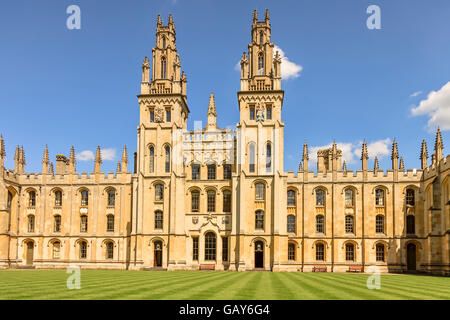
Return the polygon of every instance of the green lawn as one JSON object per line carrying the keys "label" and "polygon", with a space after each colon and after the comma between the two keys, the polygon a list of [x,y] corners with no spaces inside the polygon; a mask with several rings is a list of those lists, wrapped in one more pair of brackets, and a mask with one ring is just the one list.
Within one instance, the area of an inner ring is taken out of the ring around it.
{"label": "green lawn", "polygon": [[176,299],[231,299],[335,299],[450,299],[450,278],[412,275],[381,275],[381,290],[369,290],[366,286],[367,274],[312,273],[233,272],[183,271],[127,271],[81,270],[81,290],[68,290],[66,284],[68,276],[64,270],[0,270],[0,299]]}

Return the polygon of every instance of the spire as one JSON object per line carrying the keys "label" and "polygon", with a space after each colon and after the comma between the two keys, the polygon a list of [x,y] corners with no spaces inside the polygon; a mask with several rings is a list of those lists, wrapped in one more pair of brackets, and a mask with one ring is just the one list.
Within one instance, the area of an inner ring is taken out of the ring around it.
{"label": "spire", "polygon": [[377,156],[375,156],[374,165],[374,173],[376,173],[379,169],[379,162]]}
{"label": "spire", "polygon": [[398,160],[399,156],[397,143],[395,137],[392,146],[392,152],[391,156],[392,164],[392,169],[394,170],[398,170]]}
{"label": "spire", "polygon": [[403,157],[400,157],[400,159],[399,170],[404,172],[404,162]]}
{"label": "spire", "polygon": [[436,161],[439,162],[443,157],[443,149],[444,147],[441,132],[439,127],[438,127],[435,140],[435,147]]}
{"label": "spire", "polygon": [[121,164],[119,161],[117,164],[116,173],[118,173],[122,172],[121,165]]}
{"label": "spire", "polygon": [[42,163],[42,173],[44,174],[48,173],[49,162],[49,158],[48,147],[46,144],[44,151],[44,153]]}
{"label": "spire", "polygon": [[368,150],[366,140],[364,139],[362,146],[361,158],[362,162],[362,170],[366,171],[368,168],[368,158],[369,158],[368,154]]}
{"label": "spire", "polygon": [[127,149],[126,145],[124,145],[122,156],[121,163],[121,172],[127,172],[127,166],[128,162]]}
{"label": "spire", "polygon": [[100,146],[97,146],[96,156],[95,157],[95,161],[94,172],[96,173],[100,173],[101,171],[101,165],[102,161],[101,154]]}
{"label": "spire", "polygon": [[346,161],[344,160],[343,162],[342,171],[345,173],[347,173]]}
{"label": "spire", "polygon": [[304,142],[303,151],[303,165],[304,171],[308,171],[308,162],[309,158],[308,151],[308,147],[306,141]]}
{"label": "spire", "polygon": [[214,96],[213,92],[211,92],[209,100],[209,102],[207,114],[208,121],[207,126],[208,130],[210,128],[217,128],[217,124],[216,122],[217,118],[215,102]]}
{"label": "spire", "polygon": [[421,168],[424,169],[428,167],[427,160],[428,162],[428,156],[427,147],[425,139],[422,142],[420,158],[421,162]]}

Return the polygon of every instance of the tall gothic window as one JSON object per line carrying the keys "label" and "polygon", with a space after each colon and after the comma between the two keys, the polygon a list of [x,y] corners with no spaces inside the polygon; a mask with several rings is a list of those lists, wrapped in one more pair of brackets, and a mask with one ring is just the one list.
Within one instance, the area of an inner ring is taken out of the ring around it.
{"label": "tall gothic window", "polygon": [[316,206],[324,206],[325,204],[325,194],[324,190],[321,189],[317,189],[315,193],[316,193]]}
{"label": "tall gothic window", "polygon": [[154,151],[154,147],[152,146],[150,146],[149,151],[149,160],[150,162],[149,167],[150,173],[153,173],[154,171],[154,158],[155,156]]}
{"label": "tall gothic window", "polygon": [[272,168],[272,147],[270,143],[267,143],[266,148],[266,172],[270,172]]}
{"label": "tall gothic window", "polygon": [[406,192],[406,204],[410,206],[414,206],[415,204],[415,194],[413,189],[407,189]]}
{"label": "tall gothic window", "polygon": [[114,251],[114,243],[112,241],[108,241],[110,242],[107,242],[106,247],[106,259],[113,259]]}
{"label": "tall gothic window", "polygon": [[108,214],[107,217],[107,232],[114,232],[114,215],[112,214]]}
{"label": "tall gothic window", "polygon": [[352,207],[354,204],[354,194],[352,189],[349,188],[345,190],[345,206],[348,207]]}
{"label": "tall gothic window", "polygon": [[161,60],[161,79],[166,79],[166,61],[165,57],[162,57]]}
{"label": "tall gothic window", "polygon": [[164,188],[163,184],[156,184],[155,187],[155,201],[162,201],[163,199],[163,192]]}
{"label": "tall gothic window", "polygon": [[287,218],[287,232],[291,233],[295,233],[295,216],[293,215],[288,215]]}
{"label": "tall gothic window", "polygon": [[260,210],[257,210],[255,214],[255,229],[264,229],[264,211]]}
{"label": "tall gothic window", "polygon": [[109,190],[107,194],[108,196],[108,206],[115,206],[115,190],[111,189],[112,190]]}
{"label": "tall gothic window", "polygon": [[35,207],[36,203],[36,193],[35,191],[31,191],[28,193],[29,197],[29,207]]}
{"label": "tall gothic window", "polygon": [[56,207],[60,207],[62,204],[62,192],[58,190],[57,191],[56,190],[54,194],[55,196],[55,205]]}
{"label": "tall gothic window", "polygon": [[165,49],[166,47],[166,39],[164,36],[162,39],[162,48]]}
{"label": "tall gothic window", "polygon": [[259,43],[262,44],[263,44],[263,36],[264,34],[261,30],[260,35]]}
{"label": "tall gothic window", "polygon": [[223,191],[223,212],[229,213],[230,211],[231,213],[231,192],[227,190]]}
{"label": "tall gothic window", "polygon": [[200,192],[196,190],[193,190],[191,193],[191,211],[194,212],[198,212],[199,210],[199,204]]}
{"label": "tall gothic window", "polygon": [[208,212],[215,212],[215,198],[216,196],[215,191],[211,190],[207,192],[207,206]]}
{"label": "tall gothic window", "polygon": [[216,260],[216,237],[214,233],[212,232],[208,232],[205,236],[205,260]]}
{"label": "tall gothic window", "polygon": [[81,193],[81,206],[87,206],[88,204],[89,192],[87,190],[83,190]]}
{"label": "tall gothic window", "polygon": [[258,58],[258,75],[263,75],[264,73],[264,60],[263,53],[259,53]]}
{"label": "tall gothic window", "polygon": [[382,189],[376,189],[375,194],[375,198],[376,196],[375,202],[376,206],[384,206],[385,198],[384,194],[384,190]]}
{"label": "tall gothic window", "polygon": [[253,143],[249,145],[249,171],[251,172],[255,172],[255,146]]}
{"label": "tall gothic window", "polygon": [[296,201],[294,200],[296,200],[295,191],[293,190],[288,190],[287,193],[287,206],[294,206],[296,205]]}
{"label": "tall gothic window", "polygon": [[256,183],[255,186],[255,200],[264,200],[265,198],[265,187],[264,183]]}
{"label": "tall gothic window", "polygon": [[165,172],[168,173],[170,172],[171,160],[171,151],[169,146],[166,146],[165,149]]}

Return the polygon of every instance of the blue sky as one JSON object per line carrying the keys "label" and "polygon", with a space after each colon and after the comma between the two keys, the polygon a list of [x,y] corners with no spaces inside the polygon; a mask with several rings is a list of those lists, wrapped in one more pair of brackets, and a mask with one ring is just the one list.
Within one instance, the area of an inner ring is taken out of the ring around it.
{"label": "blue sky", "polygon": [[[407,168],[420,168],[419,153],[422,139],[426,139],[430,156],[433,151],[436,125],[441,125],[445,145],[449,144],[450,116],[450,74],[450,2],[446,0],[423,1],[401,0],[391,1],[365,0],[331,1],[246,1],[162,0],[156,1],[56,0],[25,1],[1,1],[0,8],[0,132],[5,139],[7,152],[7,167],[13,168],[13,157],[16,144],[24,145],[27,162],[26,172],[40,172],[44,145],[48,144],[52,161],[59,152],[68,155],[72,144],[77,152],[94,151],[98,143],[104,150],[104,172],[114,171],[124,143],[128,146],[129,158],[136,149],[136,130],[139,120],[137,97],[141,79],[141,64],[145,55],[150,56],[155,40],[156,16],[160,13],[166,25],[169,12],[173,14],[177,35],[177,46],[188,81],[188,102],[191,112],[188,125],[191,129],[195,120],[205,120],[210,91],[215,93],[219,127],[235,125],[239,118],[236,93],[239,89],[239,72],[234,68],[250,40],[250,29],[253,10],[257,8],[260,18],[269,7],[272,30],[272,41],[282,50],[292,66],[301,66],[301,72],[282,82],[285,95],[283,114],[285,125],[285,170],[297,170],[303,143],[307,140],[311,151],[335,141],[342,147],[350,169],[360,169],[360,143],[365,137],[372,155],[379,154],[381,169],[389,169],[391,141],[396,138]],[[81,8],[81,30],[67,30],[66,25],[66,8],[74,3]],[[366,27],[367,7],[373,4],[381,7],[381,30],[370,30]],[[77,162],[77,171],[93,172],[93,160]]]}

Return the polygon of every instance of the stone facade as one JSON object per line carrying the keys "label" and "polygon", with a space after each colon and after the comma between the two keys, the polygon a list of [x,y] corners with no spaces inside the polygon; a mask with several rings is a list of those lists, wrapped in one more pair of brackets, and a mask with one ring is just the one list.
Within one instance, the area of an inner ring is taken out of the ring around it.
{"label": "stone facade", "polygon": [[329,271],[367,270],[368,266],[378,266],[382,272],[424,271],[439,274],[450,274],[450,156],[444,157],[441,133],[437,132],[434,152],[430,166],[425,140],[421,150],[422,169],[405,170],[396,142],[392,146],[392,170],[379,170],[377,159],[373,170],[368,168],[367,144],[363,143],[361,155],[362,169],[355,172],[348,170],[337,145],[318,151],[317,173],[310,170],[307,144],[303,145],[303,158],[296,173],[283,170],[284,124],[282,114],[284,92],[281,88],[281,58],[271,41],[271,27],[267,10],[263,21],[259,21],[255,10],[251,31],[251,42],[241,60],[241,89],[237,94],[240,120],[234,129],[219,129],[216,123],[217,115],[214,97],[211,92],[207,113],[207,125],[187,131],[188,108],[186,84],[175,42],[175,26],[171,15],[166,27],[158,15],[155,45],[151,61],[146,57],[142,65],[141,91],[138,97],[140,113],[133,173],[128,171],[128,157],[126,146],[115,174],[101,172],[101,149],[97,149],[93,174],[77,173],[74,147],[68,157],[57,154],[55,167],[50,162],[47,147],[44,152],[42,172],[37,174],[25,173],[25,154],[23,148],[17,146],[14,171],[4,168],[5,149],[3,137],[0,146],[0,267],[59,268],[74,264],[89,268],[194,270],[198,269],[233,270],[311,271],[325,268]]}

